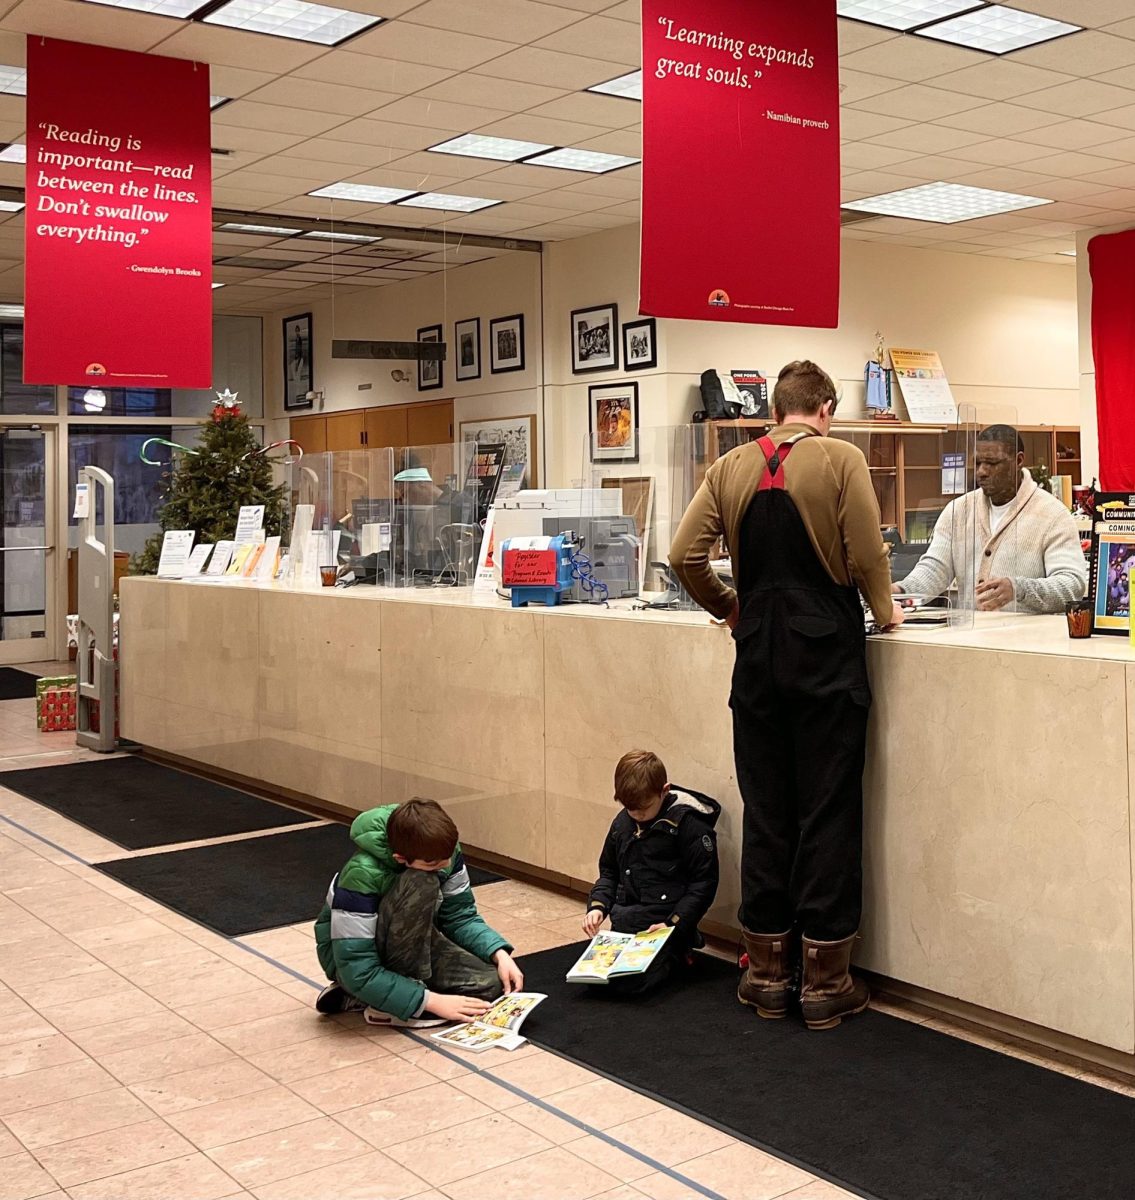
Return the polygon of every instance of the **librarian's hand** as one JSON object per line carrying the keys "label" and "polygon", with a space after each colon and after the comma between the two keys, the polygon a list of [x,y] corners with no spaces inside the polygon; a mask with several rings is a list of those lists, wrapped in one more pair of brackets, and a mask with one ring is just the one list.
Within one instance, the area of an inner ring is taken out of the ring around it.
{"label": "librarian's hand", "polygon": [[490,1005],[487,1001],[474,997],[431,993],[427,994],[426,1010],[436,1016],[450,1022],[463,1022],[475,1020],[489,1009]]}
{"label": "librarian's hand", "polygon": [[605,918],[605,912],[600,908],[593,908],[586,913],[582,923],[582,929],[586,936],[593,937],[599,930]]}
{"label": "librarian's hand", "polygon": [[896,582],[891,584],[891,592],[896,595],[903,594],[904,590],[903,586],[899,583]]}
{"label": "librarian's hand", "polygon": [[524,982],[523,975],[519,967],[508,952],[502,949],[497,952],[493,957],[505,994],[509,994],[523,990]]}
{"label": "librarian's hand", "polygon": [[1013,601],[1015,594],[1012,579],[1004,578],[980,581],[976,586],[975,593],[978,610],[991,611],[998,610]]}

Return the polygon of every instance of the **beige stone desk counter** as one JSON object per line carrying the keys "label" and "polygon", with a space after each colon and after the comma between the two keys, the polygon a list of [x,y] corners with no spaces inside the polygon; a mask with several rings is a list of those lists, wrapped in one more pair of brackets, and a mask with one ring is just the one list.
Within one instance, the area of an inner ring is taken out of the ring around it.
{"label": "beige stone desk counter", "polygon": [[[287,589],[275,584],[184,582],[129,578],[121,592],[122,731],[147,748],[352,812],[419,794],[434,797],[451,809],[468,846],[577,883],[590,879],[613,808],[610,774],[620,753],[640,745],[659,751],[673,779],[720,798],[722,882],[711,920],[718,927],[736,929],[741,806],[734,778],[728,696],[732,640],[701,613],[633,612],[628,606],[513,609],[494,596],[475,597],[466,589]],[[1127,1053],[1135,1052],[1135,1003],[1129,714],[1135,714],[1135,656],[1124,638],[1067,639],[1063,618],[979,617],[969,629],[910,630],[872,640],[868,652],[875,698],[866,782],[865,920],[859,962],[883,975]]]}

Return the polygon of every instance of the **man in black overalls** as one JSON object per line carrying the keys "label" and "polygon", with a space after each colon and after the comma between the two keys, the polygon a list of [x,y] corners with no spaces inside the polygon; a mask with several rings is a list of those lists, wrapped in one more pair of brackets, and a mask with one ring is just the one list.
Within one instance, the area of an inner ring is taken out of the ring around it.
{"label": "man in black overalls", "polygon": [[[855,446],[827,437],[837,397],[831,379],[811,362],[796,362],[782,370],[772,399],[777,426],[766,439],[739,448],[712,465],[673,542],[670,561],[695,599],[731,626],[737,644],[731,696],[737,778],[744,806],[741,918],[749,960],[738,998],[769,1019],[787,1015],[800,968],[800,1005],[809,1028],[828,1028],[868,1005],[867,987],[849,975],[850,958],[860,919],[862,782],[870,694],[866,668],[861,587],[880,625],[900,624],[902,615],[892,601],[887,553],[881,537],[879,511],[865,458]],[[708,565],[711,550],[721,536],[730,550],[737,594],[721,585]]]}

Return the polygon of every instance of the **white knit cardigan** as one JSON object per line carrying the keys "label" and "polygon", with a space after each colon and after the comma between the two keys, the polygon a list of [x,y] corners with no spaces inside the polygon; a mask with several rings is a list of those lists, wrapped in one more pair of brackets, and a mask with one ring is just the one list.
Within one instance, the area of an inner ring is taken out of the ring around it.
{"label": "white knit cardigan", "polygon": [[1039,488],[1025,469],[1020,488],[996,533],[991,532],[989,501],[979,488],[949,503],[937,521],[929,548],[900,586],[908,593],[930,597],[942,595],[956,579],[961,606],[975,608],[974,591],[976,582],[1007,577],[1013,583],[1014,599],[1003,611],[1047,613],[1063,611],[1066,602],[1084,597],[1089,577],[1077,527],[1068,509],[1052,494]]}

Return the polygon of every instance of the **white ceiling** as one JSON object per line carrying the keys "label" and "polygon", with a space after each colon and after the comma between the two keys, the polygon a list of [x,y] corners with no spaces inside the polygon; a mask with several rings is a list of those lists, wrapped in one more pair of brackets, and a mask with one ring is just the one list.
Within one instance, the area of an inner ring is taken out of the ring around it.
{"label": "white ceiling", "polygon": [[[41,34],[210,62],[213,92],[234,98],[213,114],[213,145],[231,153],[214,157],[214,202],[218,208],[444,230],[546,241],[577,237],[638,219],[639,166],[602,176],[425,153],[426,147],[462,133],[473,132],[637,156],[641,153],[640,104],[582,90],[639,66],[639,3],[630,0],[338,0],[345,7],[386,17],[388,21],[336,49],[71,0],[0,0],[0,65],[25,63],[24,34]],[[993,256],[1067,263],[1076,230],[1135,220],[1135,0],[1013,0],[1019,7],[1089,27],[1083,32],[1000,58],[843,19],[840,24],[844,201],[941,179],[1053,199],[1049,206],[948,226],[891,218],[870,219],[844,229],[844,236]],[[316,243],[217,233],[215,256],[269,258],[291,264],[279,272],[217,265],[218,308],[254,312],[329,293],[333,269],[337,287],[380,286],[500,251],[387,240],[363,252],[336,253]],[[483,212],[465,215],[310,198],[308,191],[339,181],[476,195],[506,202]],[[0,222],[0,300],[22,295],[22,217]],[[0,94],[0,141],[23,140],[25,112],[23,97]],[[0,162],[0,185],[23,185],[23,167]]]}

